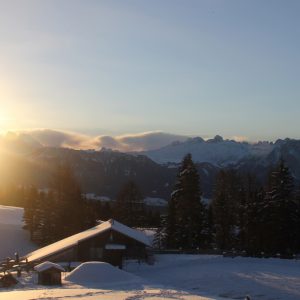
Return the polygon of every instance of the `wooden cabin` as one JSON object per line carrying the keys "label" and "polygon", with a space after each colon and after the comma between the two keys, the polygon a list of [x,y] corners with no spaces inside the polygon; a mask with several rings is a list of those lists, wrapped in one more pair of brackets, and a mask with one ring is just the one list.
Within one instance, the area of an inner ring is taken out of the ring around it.
{"label": "wooden cabin", "polygon": [[92,228],[54,243],[30,253],[25,257],[29,263],[34,263],[46,261],[59,262],[75,262],[98,261],[103,261],[122,268],[123,259],[132,259],[147,260],[147,248],[151,247],[148,237],[141,231],[133,229],[114,220],[110,219],[111,220],[102,223]]}
{"label": "wooden cabin", "polygon": [[43,285],[61,285],[61,273],[65,271],[60,265],[47,261],[46,261],[34,267],[34,270],[37,271],[38,275],[38,284]]}

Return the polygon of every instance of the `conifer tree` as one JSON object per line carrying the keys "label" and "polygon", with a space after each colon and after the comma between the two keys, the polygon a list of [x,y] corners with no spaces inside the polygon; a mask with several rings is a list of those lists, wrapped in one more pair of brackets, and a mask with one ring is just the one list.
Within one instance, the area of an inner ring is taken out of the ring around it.
{"label": "conifer tree", "polygon": [[167,236],[167,243],[168,247],[175,247],[185,249],[194,249],[204,245],[203,235],[205,216],[205,211],[204,206],[201,201],[201,194],[199,182],[199,176],[190,154],[189,154],[184,157],[177,177],[177,181],[169,202],[166,232]]}
{"label": "conifer tree", "polygon": [[166,238],[166,246],[169,248],[175,248],[178,246],[177,243],[177,233],[176,228],[177,230],[176,221],[177,215],[176,206],[176,201],[177,201],[176,197],[176,193],[173,192],[170,199],[168,203],[168,213],[166,217],[165,227]]}
{"label": "conifer tree", "polygon": [[274,170],[270,174],[269,189],[264,201],[263,209],[265,229],[265,251],[272,253],[279,252],[282,254],[289,254],[296,249],[298,216],[297,215],[297,204],[293,192],[294,189],[293,180],[288,168],[285,164],[283,160],[281,160]]}
{"label": "conifer tree", "polygon": [[49,192],[40,192],[39,196],[40,202],[40,208],[39,212],[40,216],[39,215],[40,220],[41,220],[39,229],[40,235],[40,237],[39,244],[46,245],[54,242],[58,239],[57,234],[57,230],[60,230],[57,226],[57,211],[58,209],[54,206],[58,204],[54,200],[54,196],[52,191],[47,191]]}
{"label": "conifer tree", "polygon": [[53,175],[52,182],[52,198],[53,220],[56,228],[57,238],[59,239],[79,232],[84,229],[86,223],[85,220],[85,200],[82,196],[81,190],[79,185],[70,166],[66,164],[59,164],[56,169]]}
{"label": "conifer tree", "polygon": [[262,242],[263,238],[262,236],[263,230],[262,213],[262,207],[263,201],[265,197],[265,193],[264,189],[257,184],[256,179],[253,175],[247,174],[245,181],[245,199],[244,212],[243,216],[244,220],[243,225],[244,239],[242,243],[242,248],[246,250],[248,254],[253,255],[259,255],[262,251]]}
{"label": "conifer tree", "polygon": [[123,186],[118,195],[116,201],[114,211],[114,216],[116,220],[127,225],[131,227],[144,226],[145,218],[145,209],[144,204],[143,197],[138,187],[133,181],[129,181],[128,183]]}
{"label": "conifer tree", "polygon": [[37,189],[33,186],[28,187],[25,192],[24,190],[24,215],[23,213],[24,229],[25,229],[29,230],[30,236],[31,241],[36,241],[36,234],[40,225],[40,209],[39,197]]}
{"label": "conifer tree", "polygon": [[237,175],[235,171],[231,170],[221,170],[218,175],[216,181],[216,186],[212,202],[212,206],[216,244],[219,249],[226,250],[230,249],[236,246],[239,233],[239,201],[240,191],[239,180]]}
{"label": "conifer tree", "polygon": [[296,212],[296,227],[297,229],[295,235],[296,233],[296,241],[295,245],[296,249],[300,249],[300,186],[298,185],[295,191],[294,198],[295,198]]}
{"label": "conifer tree", "polygon": [[165,249],[166,247],[166,225],[167,219],[165,215],[162,215],[160,219],[160,223],[154,236],[153,242],[153,246],[158,249]]}

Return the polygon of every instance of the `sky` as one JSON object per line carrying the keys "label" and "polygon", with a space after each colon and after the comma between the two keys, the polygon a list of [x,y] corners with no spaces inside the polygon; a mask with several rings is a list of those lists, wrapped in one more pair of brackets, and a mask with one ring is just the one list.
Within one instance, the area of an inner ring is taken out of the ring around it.
{"label": "sky", "polygon": [[53,0],[49,1],[29,0],[0,0],[0,131],[21,130],[52,129],[89,135],[118,136],[158,131],[172,134],[209,137],[218,134],[239,139],[255,140],[285,138],[300,138],[300,83],[300,32],[300,1],[234,0],[110,0],[102,1]]}

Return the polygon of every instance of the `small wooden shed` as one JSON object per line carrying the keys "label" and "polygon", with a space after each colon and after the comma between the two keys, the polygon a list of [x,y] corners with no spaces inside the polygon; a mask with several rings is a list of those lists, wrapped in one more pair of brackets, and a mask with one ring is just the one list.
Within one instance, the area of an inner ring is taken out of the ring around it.
{"label": "small wooden shed", "polygon": [[57,264],[47,261],[46,261],[34,267],[34,270],[37,271],[38,275],[38,284],[43,285],[61,285],[61,273],[65,271],[64,268]]}

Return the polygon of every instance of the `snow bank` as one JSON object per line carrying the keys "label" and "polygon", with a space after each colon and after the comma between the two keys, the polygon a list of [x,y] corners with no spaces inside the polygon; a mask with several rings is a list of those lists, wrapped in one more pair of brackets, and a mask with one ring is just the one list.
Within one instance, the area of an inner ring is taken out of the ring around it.
{"label": "snow bank", "polygon": [[83,263],[67,275],[65,279],[68,281],[81,285],[94,284],[109,284],[129,282],[137,282],[141,279],[137,276],[121,270],[107,263],[103,262],[87,262]]}

